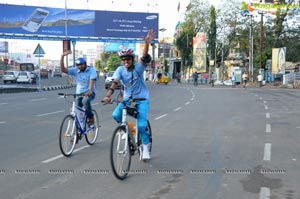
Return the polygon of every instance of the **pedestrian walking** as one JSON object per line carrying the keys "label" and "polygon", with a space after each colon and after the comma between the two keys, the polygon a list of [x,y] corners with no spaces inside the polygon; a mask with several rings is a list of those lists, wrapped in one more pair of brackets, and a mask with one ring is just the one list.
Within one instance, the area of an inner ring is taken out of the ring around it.
{"label": "pedestrian walking", "polygon": [[194,86],[198,86],[198,74],[199,73],[195,72],[193,74],[193,80]]}
{"label": "pedestrian walking", "polygon": [[232,82],[232,88],[235,88],[236,81],[236,77],[234,72],[232,72],[231,80]]}

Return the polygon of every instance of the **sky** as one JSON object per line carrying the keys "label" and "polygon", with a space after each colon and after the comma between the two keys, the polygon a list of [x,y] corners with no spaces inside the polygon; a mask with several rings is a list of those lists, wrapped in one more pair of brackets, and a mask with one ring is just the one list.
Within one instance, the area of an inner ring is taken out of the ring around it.
{"label": "sky", "polygon": [[[166,31],[157,33],[159,38],[166,37],[172,37],[175,31],[175,27],[178,21],[184,21],[184,12],[186,7],[189,3],[189,0],[175,0],[171,1],[163,0],[99,0],[33,0],[0,0],[0,3],[4,3],[20,5],[43,6],[47,7],[66,8],[64,7],[75,9],[85,9],[98,10],[117,11],[142,12],[159,13],[159,28],[165,28]],[[54,53],[52,49],[56,47],[53,46],[59,45],[59,49],[61,49],[61,42],[45,41],[26,41],[14,40],[13,43],[17,48],[20,42],[21,50],[26,49],[33,52],[38,43],[41,43],[42,48],[44,49],[46,53],[45,57],[50,57],[59,56],[57,50],[53,50],[57,53]],[[78,42],[76,48],[88,48],[94,44],[90,42],[81,42],[83,46]],[[218,5],[221,0],[210,0],[214,5]],[[180,9],[178,13],[178,4],[180,1]],[[4,41],[1,38],[0,41]],[[48,53],[51,52],[51,55]]]}

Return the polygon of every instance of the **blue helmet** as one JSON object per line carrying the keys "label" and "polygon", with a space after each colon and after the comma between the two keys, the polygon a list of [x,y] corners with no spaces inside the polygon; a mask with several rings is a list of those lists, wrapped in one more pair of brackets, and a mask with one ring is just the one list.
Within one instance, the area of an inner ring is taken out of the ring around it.
{"label": "blue helmet", "polygon": [[75,60],[75,64],[78,65],[86,63],[86,60],[84,58],[80,57],[81,58],[78,58]]}

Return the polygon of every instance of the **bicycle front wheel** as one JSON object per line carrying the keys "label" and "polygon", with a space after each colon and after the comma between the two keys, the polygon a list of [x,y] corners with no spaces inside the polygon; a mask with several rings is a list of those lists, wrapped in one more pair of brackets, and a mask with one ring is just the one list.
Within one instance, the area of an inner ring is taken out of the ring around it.
{"label": "bicycle front wheel", "polygon": [[128,174],[131,162],[131,158],[129,140],[128,134],[126,132],[126,128],[123,126],[118,126],[112,136],[110,152],[110,160],[112,168],[114,174],[118,179],[122,180],[126,178]]}
{"label": "bicycle front wheel", "polygon": [[89,145],[93,145],[96,141],[98,134],[100,126],[99,118],[97,112],[94,110],[92,110],[92,111],[94,115],[94,127],[91,128],[85,135],[86,140]]}
{"label": "bicycle front wheel", "polygon": [[149,151],[151,155],[152,147],[152,133],[151,126],[149,120],[147,120],[148,127],[149,139],[150,140],[149,143]]}
{"label": "bicycle front wheel", "polygon": [[60,129],[59,141],[60,149],[63,155],[67,157],[71,155],[75,147],[77,139],[77,128],[75,122],[75,118],[71,115],[67,115],[63,120],[61,124]]}

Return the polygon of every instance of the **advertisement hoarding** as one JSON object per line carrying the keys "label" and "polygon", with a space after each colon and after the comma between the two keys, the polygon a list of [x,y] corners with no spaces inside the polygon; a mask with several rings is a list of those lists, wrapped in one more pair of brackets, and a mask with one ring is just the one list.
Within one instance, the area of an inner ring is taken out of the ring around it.
{"label": "advertisement hoarding", "polygon": [[207,41],[206,36],[205,34],[200,34],[193,38],[193,68],[198,72],[206,72],[207,63],[206,56],[206,45]]}
{"label": "advertisement hoarding", "polygon": [[282,47],[284,48],[273,48],[272,51],[272,74],[285,74],[286,62],[286,47]]}
{"label": "advertisement hoarding", "polygon": [[158,13],[119,12],[113,11],[84,10],[74,9],[67,9],[67,24],[65,18],[65,9],[59,8],[55,8],[17,5],[0,4],[0,38],[40,39],[55,40],[62,40],[67,36],[76,40],[96,40],[101,41],[114,39],[121,40],[130,40],[128,41],[142,40],[141,37],[146,35],[149,29],[153,29],[158,30],[158,23],[159,17]]}

